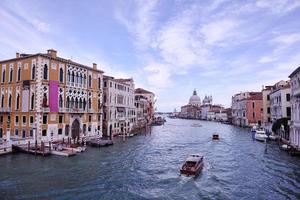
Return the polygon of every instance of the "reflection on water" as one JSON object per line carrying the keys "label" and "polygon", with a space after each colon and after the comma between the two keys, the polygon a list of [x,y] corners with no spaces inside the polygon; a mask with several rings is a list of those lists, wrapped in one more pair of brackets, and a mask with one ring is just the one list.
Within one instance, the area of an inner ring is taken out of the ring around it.
{"label": "reflection on water", "polygon": [[[265,152],[266,144],[253,141],[248,130],[218,123],[200,121],[173,119],[168,119],[164,126],[153,127],[151,134],[140,134],[123,142],[121,138],[116,139],[115,145],[105,148],[89,148],[85,153],[68,158],[53,156],[47,158],[35,157],[31,155],[17,154],[0,157],[0,199],[30,199],[34,198],[43,199],[158,199],[270,199],[300,199],[300,159],[289,155],[279,150],[275,143],[267,144],[268,151]],[[202,173],[196,178],[180,176],[179,168],[187,156],[193,153],[200,153],[204,155],[205,164]],[[220,134],[220,141],[211,141],[211,135],[216,132]]]}

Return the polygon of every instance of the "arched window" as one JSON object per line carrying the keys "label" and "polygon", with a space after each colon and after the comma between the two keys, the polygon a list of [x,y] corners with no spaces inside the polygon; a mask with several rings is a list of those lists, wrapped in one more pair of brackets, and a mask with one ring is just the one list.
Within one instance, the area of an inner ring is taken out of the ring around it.
{"label": "arched window", "polygon": [[64,79],[63,76],[63,70],[64,69],[60,68],[59,79],[62,84]]}
{"label": "arched window", "polygon": [[43,73],[44,71],[43,77],[46,81],[48,78],[48,67],[46,63],[44,66],[44,69]]}
{"label": "arched window", "polygon": [[86,75],[84,74],[83,84],[85,87],[86,83]]}
{"label": "arched window", "polygon": [[35,73],[36,69],[35,64],[33,64],[32,69],[31,79],[34,80],[35,78]]}
{"label": "arched window", "polygon": [[91,100],[89,97],[88,104],[88,108],[91,109],[92,105]]}
{"label": "arched window", "polygon": [[100,99],[98,99],[98,109],[101,109],[101,106]]}
{"label": "arched window", "polygon": [[19,81],[21,80],[21,67],[18,68],[17,81]]}
{"label": "arched window", "polygon": [[82,86],[82,83],[83,79],[82,74],[80,74],[79,82]]}
{"label": "arched window", "polygon": [[70,106],[69,96],[68,98],[67,96],[66,103],[66,107],[69,108]]}
{"label": "arched window", "polygon": [[8,107],[11,108],[12,102],[12,95],[10,93],[9,98]]}
{"label": "arched window", "polygon": [[70,71],[68,70],[67,75],[67,79],[69,83],[71,78],[70,75]]}
{"label": "arched window", "polygon": [[85,111],[86,107],[86,100],[84,98],[83,103],[83,108]]}
{"label": "arched window", "polygon": [[75,101],[75,108],[78,108],[78,98],[76,96]]}
{"label": "arched window", "polygon": [[20,102],[20,96],[21,95],[17,94],[16,103],[16,110],[19,110],[20,104],[19,106]]}
{"label": "arched window", "polygon": [[13,68],[10,69],[9,82],[11,82],[13,81]]}
{"label": "arched window", "polygon": [[1,102],[1,106],[3,109],[4,105],[4,95],[2,95]]}
{"label": "arched window", "polygon": [[2,73],[2,82],[5,82],[5,77],[6,75],[5,68]]}
{"label": "arched window", "polygon": [[78,81],[78,77],[79,77],[77,72],[76,71],[75,79],[75,83],[76,83],[80,82]]}
{"label": "arched window", "polygon": [[92,79],[91,75],[89,75],[88,80],[88,86],[91,87],[92,85]]}
{"label": "arched window", "polygon": [[71,83],[72,81],[74,84],[75,79],[74,81],[75,77],[74,71],[73,70],[71,77]]}
{"label": "arched window", "polygon": [[35,97],[34,93],[32,93],[31,98],[31,102],[30,109],[33,110],[34,108],[34,101]]}
{"label": "arched window", "polygon": [[62,108],[63,106],[63,98],[61,94],[59,97],[59,107]]}
{"label": "arched window", "polygon": [[71,101],[71,103],[70,108],[74,108],[74,100],[72,96]]}
{"label": "arched window", "polygon": [[79,108],[82,109],[82,99],[80,97],[79,104]]}
{"label": "arched window", "polygon": [[47,97],[46,93],[44,93],[43,98],[43,102],[42,106],[44,107],[48,107],[48,103],[47,100],[48,102]]}

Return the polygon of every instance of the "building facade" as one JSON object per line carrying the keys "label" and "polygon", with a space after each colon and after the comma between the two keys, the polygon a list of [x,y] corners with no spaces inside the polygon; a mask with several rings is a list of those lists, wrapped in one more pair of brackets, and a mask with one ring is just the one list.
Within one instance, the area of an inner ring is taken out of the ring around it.
{"label": "building facade", "polygon": [[154,106],[155,102],[154,97],[155,97],[154,93],[146,90],[142,88],[139,88],[135,89],[135,100],[136,114],[136,118],[134,126],[134,128],[138,128],[137,129],[145,127],[147,124],[151,124],[154,116]]}
{"label": "building facade", "polygon": [[271,123],[271,108],[270,99],[270,95],[272,88],[272,86],[263,86],[262,92],[263,106],[263,118],[262,120],[264,127],[270,127]]}
{"label": "building facade", "polygon": [[298,149],[299,151],[300,147],[300,67],[299,67],[288,77],[290,78],[291,92],[291,108],[292,110],[290,128],[290,141],[291,145]]}
{"label": "building facade", "polygon": [[290,118],[291,116],[291,111],[290,92],[291,94],[290,82],[288,81],[280,81],[273,86],[269,95],[270,95],[270,102],[271,116],[271,120],[273,123],[277,120],[281,118]]}
{"label": "building facade", "polygon": [[263,107],[262,98],[262,93],[260,92],[243,92],[245,93],[240,93],[233,96],[232,99],[232,123],[239,126],[251,126],[255,124],[261,125],[262,123],[262,111]]}
{"label": "building facade", "polygon": [[103,99],[104,104],[103,111],[103,135],[110,138],[119,134],[127,134],[131,131],[136,119],[135,98],[134,88],[135,88],[133,79],[116,79],[113,77],[108,76],[104,76],[104,81],[103,88],[104,92]]}
{"label": "building facade", "polygon": [[102,126],[101,112],[102,94],[102,83],[103,71],[97,69],[96,63],[91,67],[74,62],[70,60],[58,57],[56,50],[48,50],[45,54],[41,53],[33,54],[21,54],[17,53],[15,58],[7,60],[0,61],[0,69],[1,73],[0,78],[0,138],[15,140],[25,140],[31,139],[40,142],[60,140],[69,138],[78,139],[83,136],[93,136],[101,134]]}

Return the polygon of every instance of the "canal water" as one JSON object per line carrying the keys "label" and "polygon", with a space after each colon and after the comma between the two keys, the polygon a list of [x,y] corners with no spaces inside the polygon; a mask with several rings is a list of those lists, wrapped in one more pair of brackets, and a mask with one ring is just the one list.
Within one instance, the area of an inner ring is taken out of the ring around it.
{"label": "canal water", "polygon": [[[163,126],[152,127],[151,133],[143,134],[127,139],[124,143],[121,138],[115,140],[115,145],[104,148],[90,148],[85,152],[74,157],[69,158],[54,156],[45,158],[21,154],[13,154],[0,157],[0,199],[123,199],[228,199],[300,199],[300,158],[292,157],[285,152],[280,151],[275,143],[269,143],[266,151],[266,144],[253,141],[249,130],[219,123],[189,120],[169,119],[167,123]],[[202,173],[196,178],[180,176],[179,169],[182,163],[188,155],[193,153],[200,153],[204,155],[205,164]],[[221,141],[211,141],[211,134],[218,131]]]}

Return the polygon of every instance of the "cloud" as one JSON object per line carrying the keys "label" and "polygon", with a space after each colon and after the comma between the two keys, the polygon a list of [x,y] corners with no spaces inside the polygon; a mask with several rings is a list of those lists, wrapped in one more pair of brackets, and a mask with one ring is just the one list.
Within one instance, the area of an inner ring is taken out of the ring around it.
{"label": "cloud", "polygon": [[203,34],[205,42],[210,45],[214,45],[220,43],[221,43],[225,40],[227,40],[231,38],[236,35],[236,29],[239,25],[239,23],[237,20],[227,19],[222,19],[212,22],[208,23],[203,25],[200,31],[201,33],[202,34]]}
{"label": "cloud", "polygon": [[145,73],[146,75],[147,73],[147,80],[150,86],[154,87],[157,89],[155,90],[164,89],[169,87],[173,84],[171,80],[170,79],[171,75],[170,66],[164,64],[153,62],[154,63],[150,63],[145,67],[143,69]]}
{"label": "cloud", "polygon": [[264,56],[262,57],[257,61],[261,63],[267,63],[272,62],[278,59],[274,56]]}
{"label": "cloud", "polygon": [[31,22],[35,28],[39,31],[44,32],[48,32],[50,29],[50,24],[37,19],[33,19],[35,20],[31,20],[33,21]]}
{"label": "cloud", "polygon": [[271,2],[268,0],[257,0],[255,4],[258,8],[261,8],[266,9],[274,13],[279,14],[283,14],[292,11],[300,6],[300,1],[298,0],[272,0]]}
{"label": "cloud", "polygon": [[272,43],[278,43],[280,45],[290,45],[300,41],[300,33],[292,33],[288,34],[283,34],[276,37],[271,40]]}

